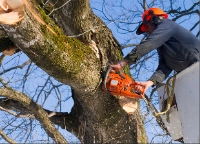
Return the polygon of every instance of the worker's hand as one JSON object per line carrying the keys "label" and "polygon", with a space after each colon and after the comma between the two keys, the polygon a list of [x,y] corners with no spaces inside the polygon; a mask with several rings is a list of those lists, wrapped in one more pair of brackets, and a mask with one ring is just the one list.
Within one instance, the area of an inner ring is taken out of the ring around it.
{"label": "worker's hand", "polygon": [[139,92],[144,96],[144,95],[150,86],[151,87],[154,83],[153,82],[149,80],[149,81],[144,82],[140,82],[136,81],[135,82],[138,86],[135,87],[135,90]]}
{"label": "worker's hand", "polygon": [[122,68],[120,64],[118,63],[119,64],[111,65],[110,65],[113,69],[114,71],[119,72]]}
{"label": "worker's hand", "polygon": [[119,63],[114,65],[109,65],[117,72],[119,72],[126,64],[126,62],[124,61],[119,61]]}

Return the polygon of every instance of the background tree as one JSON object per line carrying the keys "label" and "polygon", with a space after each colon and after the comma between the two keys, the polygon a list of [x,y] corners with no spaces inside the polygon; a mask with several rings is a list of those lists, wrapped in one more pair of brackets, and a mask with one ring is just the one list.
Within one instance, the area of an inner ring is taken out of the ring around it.
{"label": "background tree", "polygon": [[[196,17],[199,13],[198,7],[200,2],[194,1],[190,7],[185,7],[185,0],[182,4],[171,1],[137,1],[137,4],[131,6],[130,1],[92,1],[90,6],[90,1],[86,0],[50,0],[45,1],[43,0],[31,1],[23,0],[25,7],[25,16],[23,20],[15,25],[11,25],[1,24],[1,49],[7,48],[11,45],[17,46],[22,51],[10,57],[2,55],[1,74],[1,86],[0,90],[1,98],[0,107],[1,111],[1,121],[0,134],[5,141],[14,143],[15,142],[50,142],[54,141],[58,143],[70,141],[66,130],[72,133],[83,143],[107,142],[112,143],[126,143],[130,142],[135,143],[146,143],[147,139],[144,128],[143,121],[139,107],[133,114],[127,114],[120,106],[117,98],[108,95],[102,92],[101,85],[107,64],[113,62],[115,63],[122,58],[122,49],[128,47],[137,45],[143,37],[137,37],[135,34],[136,27],[141,19],[142,12],[148,7],[156,6],[163,9],[172,16],[174,20],[180,23],[190,20],[193,16]],[[149,62],[156,65],[156,52],[151,52],[135,65],[132,66],[133,72],[132,76],[137,79],[139,78],[142,71],[144,80],[148,76],[147,72],[152,72],[154,68],[149,66]],[[195,32],[196,36],[199,36],[199,28],[198,30],[199,18],[192,22],[191,30]],[[71,103],[73,98],[74,104],[71,110],[68,108]],[[122,41],[124,34],[127,36]],[[151,56],[155,57],[150,60]]]}

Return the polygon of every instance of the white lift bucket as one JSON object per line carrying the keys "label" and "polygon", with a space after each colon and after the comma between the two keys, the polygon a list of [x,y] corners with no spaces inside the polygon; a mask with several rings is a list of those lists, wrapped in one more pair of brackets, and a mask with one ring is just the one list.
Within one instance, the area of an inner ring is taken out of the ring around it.
{"label": "white lift bucket", "polygon": [[[176,77],[176,81],[174,91],[175,95],[174,96],[174,101],[169,111],[169,117],[170,121],[168,123],[166,120],[166,115],[160,115],[171,136],[173,140],[177,140],[183,138],[184,143],[200,143],[199,136],[199,114],[200,116],[199,109],[199,77],[199,61],[191,66],[179,73]],[[161,111],[163,108],[164,102],[166,102],[167,96],[165,92],[165,86],[163,86],[157,89],[160,109]]]}

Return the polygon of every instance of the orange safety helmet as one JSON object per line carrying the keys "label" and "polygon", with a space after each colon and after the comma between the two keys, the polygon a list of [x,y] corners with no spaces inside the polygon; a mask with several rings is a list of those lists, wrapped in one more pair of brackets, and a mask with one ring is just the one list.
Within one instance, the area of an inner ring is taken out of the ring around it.
{"label": "orange safety helmet", "polygon": [[[164,11],[159,8],[150,8],[144,12],[142,16],[142,22],[143,20],[142,24],[140,24],[138,28],[136,33],[138,34],[142,34],[142,33],[146,32],[147,29],[146,28],[145,23],[151,21],[152,19],[152,17],[153,15],[158,16],[163,16],[165,20],[166,18],[167,20],[168,16]],[[155,23],[152,21],[155,25],[157,23]]]}

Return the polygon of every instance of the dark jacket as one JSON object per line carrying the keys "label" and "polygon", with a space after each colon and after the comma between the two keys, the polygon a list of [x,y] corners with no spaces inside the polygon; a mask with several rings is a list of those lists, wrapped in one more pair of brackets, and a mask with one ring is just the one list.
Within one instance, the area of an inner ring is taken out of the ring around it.
{"label": "dark jacket", "polygon": [[196,62],[199,61],[200,42],[197,37],[196,37],[189,31],[172,21],[168,19],[165,19],[161,21],[161,22],[156,28],[145,40],[141,42],[141,44],[134,49],[123,59],[130,65],[143,56],[155,49],[157,49],[157,50],[159,57],[159,64],[155,72],[151,77],[150,79],[154,81],[156,81],[160,83],[168,77],[172,70],[179,72]]}

